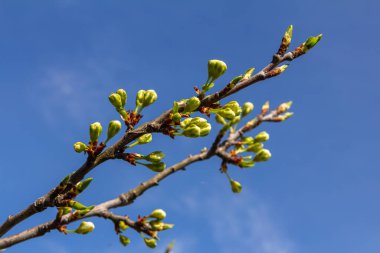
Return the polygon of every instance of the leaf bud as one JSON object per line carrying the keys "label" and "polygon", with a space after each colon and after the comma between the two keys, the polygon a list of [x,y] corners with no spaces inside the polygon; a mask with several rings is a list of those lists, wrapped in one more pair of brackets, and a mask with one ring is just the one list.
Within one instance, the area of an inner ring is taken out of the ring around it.
{"label": "leaf bud", "polygon": [[92,222],[88,222],[84,221],[80,223],[80,225],[74,232],[78,234],[86,234],[93,231],[95,227],[95,226]]}
{"label": "leaf bud", "polygon": [[166,215],[166,212],[162,209],[157,209],[153,211],[152,212],[149,216],[150,218],[154,218],[158,220],[162,220],[165,219]]}
{"label": "leaf bud", "polygon": [[270,151],[266,149],[262,149],[257,152],[255,157],[254,157],[253,161],[258,162],[262,162],[266,161],[270,159],[271,155]]}
{"label": "leaf bud", "polygon": [[108,127],[107,140],[104,142],[106,143],[117,134],[120,130],[122,126],[121,122],[117,120],[112,120],[114,121],[110,121]]}
{"label": "leaf bud", "polygon": [[215,60],[209,60],[208,63],[208,82],[206,83],[212,83],[222,75],[224,74],[227,69],[227,65],[222,61],[214,59]]}
{"label": "leaf bud", "polygon": [[74,150],[78,153],[80,153],[86,150],[87,149],[87,145],[82,142],[77,142],[72,146],[74,146]]}
{"label": "leaf bud", "polygon": [[97,142],[100,135],[102,131],[102,127],[100,123],[98,122],[96,122],[90,125],[90,139],[92,143],[93,143]]}
{"label": "leaf bud", "polygon": [[278,105],[277,112],[277,113],[281,113],[285,112],[290,109],[291,105],[292,105],[292,101],[288,101],[290,102],[282,103],[279,107]]}
{"label": "leaf bud", "polygon": [[311,49],[321,40],[322,36],[322,34],[321,34],[317,36],[312,36],[308,38],[306,42],[302,45],[302,52],[305,53]]}
{"label": "leaf bud", "polygon": [[127,94],[125,90],[123,89],[118,89],[116,93],[120,96],[121,100],[121,107],[124,107],[127,101]]}
{"label": "leaf bud", "polygon": [[73,200],[69,200],[68,204],[69,206],[70,207],[71,207],[76,210],[84,210],[88,208],[90,208],[78,202]]}
{"label": "leaf bud", "polygon": [[254,141],[257,142],[264,142],[268,140],[269,140],[269,134],[265,131],[263,131],[261,132],[255,136],[255,137]]}
{"label": "leaf bud", "polygon": [[255,69],[256,68],[249,68],[245,73],[242,79],[242,81],[249,79],[252,75]]}
{"label": "leaf bud", "polygon": [[201,102],[200,102],[199,98],[194,96],[194,97],[191,98],[187,100],[184,110],[185,113],[189,112],[193,112],[194,111],[200,106]]}
{"label": "leaf bud", "polygon": [[266,101],[263,105],[261,110],[261,114],[266,114],[269,110],[270,106],[269,101]]}
{"label": "leaf bud", "polygon": [[234,86],[242,80],[243,76],[244,75],[240,75],[238,76],[237,76],[231,80],[229,84],[233,86]]}
{"label": "leaf bud", "polygon": [[79,182],[77,183],[75,189],[76,187],[76,190],[77,194],[78,194],[84,191],[89,185],[92,182],[93,178],[91,177],[86,179],[81,182]]}
{"label": "leaf bud", "polygon": [[237,181],[230,179],[231,189],[234,193],[240,193],[242,189],[242,185]]}
{"label": "leaf bud", "polygon": [[108,98],[110,102],[114,107],[118,109],[118,108],[122,108],[123,106],[122,100],[121,96],[117,93],[111,93],[111,94]]}
{"label": "leaf bud", "polygon": [[128,246],[130,243],[131,242],[129,238],[123,235],[119,235],[119,239],[120,243],[124,246]]}
{"label": "leaf bud", "polygon": [[248,115],[250,113],[251,113],[254,108],[254,107],[253,103],[249,102],[245,102],[247,103],[244,103],[242,111],[242,117],[244,117]]}
{"label": "leaf bud", "polygon": [[151,238],[144,238],[144,241],[147,247],[148,246],[150,248],[155,248],[157,247],[157,243],[155,239]]}

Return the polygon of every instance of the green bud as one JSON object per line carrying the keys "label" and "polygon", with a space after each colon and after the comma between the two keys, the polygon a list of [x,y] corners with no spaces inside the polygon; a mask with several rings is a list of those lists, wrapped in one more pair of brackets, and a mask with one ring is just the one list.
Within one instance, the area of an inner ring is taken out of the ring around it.
{"label": "green bud", "polygon": [[158,231],[162,231],[163,229],[164,223],[162,221],[158,220],[154,220],[154,221],[149,222],[150,226],[154,229],[152,230]]}
{"label": "green bud", "polygon": [[317,36],[312,36],[307,39],[307,41],[303,44],[302,49],[303,53],[305,53],[311,49],[321,40],[322,36],[322,34],[321,34]]}
{"label": "green bud", "polygon": [[92,210],[95,206],[89,206],[88,208],[81,210],[77,210],[72,214],[76,217],[81,218],[83,217]]}
{"label": "green bud", "polygon": [[119,239],[120,243],[124,246],[128,246],[130,243],[131,242],[129,238],[123,235],[119,235]]}
{"label": "green bud", "polygon": [[73,200],[69,200],[69,204],[68,202],[69,207],[71,207],[76,210],[84,210],[90,208],[78,202]]}
{"label": "green bud", "polygon": [[269,134],[267,132],[263,131],[261,132],[255,136],[255,137],[254,141],[257,142],[264,142],[268,140],[269,140]]}
{"label": "green bud", "polygon": [[175,113],[177,113],[179,109],[179,105],[178,102],[174,101],[173,104],[172,112]]}
{"label": "green bud", "polygon": [[159,163],[165,156],[165,154],[163,152],[159,151],[155,151],[153,152],[148,155],[144,157],[144,159],[153,163]]}
{"label": "green bud", "polygon": [[95,227],[93,223],[92,222],[88,222],[84,221],[80,223],[80,225],[74,232],[78,234],[86,234],[93,231]]}
{"label": "green bud", "polygon": [[181,119],[181,114],[177,112],[178,113],[174,113],[172,117],[172,120],[175,122],[179,122]]}
{"label": "green bud", "polygon": [[76,190],[77,194],[78,194],[84,191],[89,185],[92,182],[93,178],[91,177],[86,179],[81,182],[79,182],[77,183],[75,189],[76,187]]}
{"label": "green bud", "polygon": [[262,114],[266,114],[270,108],[270,106],[269,101],[266,101],[263,105],[261,111]]}
{"label": "green bud", "polygon": [[157,209],[153,211],[149,216],[150,218],[154,218],[158,220],[162,220],[165,219],[166,215],[166,212],[162,209]]}
{"label": "green bud", "polygon": [[122,99],[120,95],[116,93],[110,93],[112,94],[108,97],[111,104],[116,108],[122,108],[123,106]]}
{"label": "green bud", "polygon": [[110,121],[108,126],[108,130],[107,139],[105,142],[106,143],[117,134],[120,130],[122,126],[121,122],[117,120],[112,120],[114,121]]}
{"label": "green bud", "polygon": [[125,230],[129,228],[129,227],[125,222],[121,220],[122,221],[119,221],[118,225],[121,230]]}
{"label": "green bud", "polygon": [[246,168],[250,168],[254,166],[255,164],[253,160],[244,160],[238,163],[239,167]]}
{"label": "green bud", "polygon": [[158,163],[149,164],[145,164],[141,163],[140,164],[145,166],[146,167],[155,172],[161,172],[166,168],[166,164],[162,162],[158,162]]}
{"label": "green bud", "polygon": [[211,124],[207,123],[206,124],[206,125],[201,128],[200,131],[200,135],[201,137],[206,136],[210,133],[211,129]]}
{"label": "green bud", "polygon": [[232,125],[236,124],[240,122],[241,118],[240,116],[237,116],[233,119],[232,119],[230,123],[232,124],[230,125]]}
{"label": "green bud", "polygon": [[235,114],[236,116],[241,115],[239,114],[243,111],[242,110],[238,102],[236,101],[231,101],[229,102],[222,107],[223,108],[228,108],[232,110]]}
{"label": "green bud", "polygon": [[224,74],[227,69],[227,65],[222,61],[214,59],[215,60],[209,60],[208,63],[208,82],[206,83],[210,83],[214,81]]}
{"label": "green bud", "polygon": [[173,228],[175,225],[173,224],[166,224],[166,222],[163,226],[163,229],[161,230],[165,230]]}
{"label": "green bud", "polygon": [[246,80],[250,78],[252,75],[255,69],[256,68],[249,68],[245,73],[242,79],[242,80]]}
{"label": "green bud", "polygon": [[82,142],[76,142],[74,145],[74,150],[78,153],[80,153],[86,150],[87,149],[87,145]]}
{"label": "green bud", "polygon": [[144,90],[140,90],[137,92],[136,99],[136,107],[139,107],[143,105],[144,101],[144,99],[146,91]]}
{"label": "green bud", "polygon": [[253,161],[258,162],[262,162],[266,161],[270,159],[271,155],[270,151],[266,149],[262,149],[260,150],[259,150],[253,160]]}
{"label": "green bud", "polygon": [[283,41],[284,39],[284,44],[287,48],[290,45],[292,37],[293,27],[291,24],[287,29],[284,35]]}
{"label": "green bud", "polygon": [[208,121],[204,118],[200,117],[194,117],[196,118],[192,118],[190,122],[190,124],[194,124],[200,127],[204,126],[207,122]]}
{"label": "green bud", "polygon": [[185,128],[182,133],[184,136],[192,138],[195,138],[200,136],[200,131],[201,131],[200,127],[196,126],[198,125],[192,124],[191,125]]}
{"label": "green bud", "polygon": [[185,128],[189,126],[193,118],[188,118],[184,119],[181,123],[180,121],[180,126],[181,128]]}
{"label": "green bud", "polygon": [[242,138],[242,140],[243,144],[247,145],[251,145],[255,142],[254,141],[253,137],[249,136],[247,137]]}
{"label": "green bud", "polygon": [[155,248],[157,247],[157,243],[155,239],[151,238],[144,238],[144,241],[147,247],[148,246],[150,248]]}
{"label": "green bud", "polygon": [[127,99],[127,94],[125,90],[124,89],[120,89],[116,92],[121,98],[121,107],[124,107],[126,103]]}
{"label": "green bud", "polygon": [[242,188],[241,184],[237,181],[235,181],[231,179],[230,182],[231,186],[231,190],[235,193],[240,193],[242,189]]}
{"label": "green bud", "polygon": [[184,110],[185,114],[187,112],[192,112],[196,110],[200,105],[201,103],[199,99],[200,98],[198,98],[194,96],[195,97],[193,97],[188,100],[187,100]]}
{"label": "green bud", "polygon": [[254,108],[254,106],[251,102],[247,102],[245,103],[244,103],[242,111],[242,117],[244,117],[248,115],[250,113],[251,113]]}
{"label": "green bud", "polygon": [[234,86],[242,80],[243,76],[241,75],[240,75],[236,77],[231,80],[229,84]]}
{"label": "green bud", "polygon": [[141,136],[137,139],[138,144],[146,144],[151,142],[152,140],[152,134],[150,133],[146,134],[145,134]]}
{"label": "green bud", "polygon": [[290,109],[292,104],[292,101],[288,101],[290,102],[283,103],[277,108],[277,112],[280,113],[282,113]]}
{"label": "green bud", "polygon": [[90,125],[90,139],[92,143],[93,143],[97,142],[100,135],[102,131],[102,127],[100,123],[98,122],[96,122]]}
{"label": "green bud", "polygon": [[59,217],[63,217],[61,216],[71,213],[72,209],[71,207],[58,207]]}
{"label": "green bud", "polygon": [[215,117],[216,122],[220,124],[225,125],[226,123],[226,122],[223,117],[218,114],[216,114]]}
{"label": "green bud", "polygon": [[279,121],[284,121],[289,118],[293,116],[294,113],[292,112],[287,112],[277,117],[278,120],[279,118]]}
{"label": "green bud", "polygon": [[153,90],[147,90],[144,95],[144,102],[143,100],[142,106],[143,108],[148,106],[155,102],[157,99],[157,95],[155,91]]}
{"label": "green bud", "polygon": [[231,120],[235,118],[235,114],[233,110],[229,108],[224,108],[226,109],[218,109],[217,114],[224,118],[228,120]]}
{"label": "green bud", "polygon": [[249,146],[246,151],[249,152],[254,152],[256,153],[263,148],[264,145],[262,144],[264,143],[258,142],[256,143],[255,143]]}

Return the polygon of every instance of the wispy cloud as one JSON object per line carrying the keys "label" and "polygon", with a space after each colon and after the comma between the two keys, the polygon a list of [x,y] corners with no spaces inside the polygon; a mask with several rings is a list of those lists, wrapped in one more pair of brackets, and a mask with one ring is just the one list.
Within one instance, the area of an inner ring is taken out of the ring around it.
{"label": "wispy cloud", "polygon": [[234,198],[227,198],[215,192],[205,197],[199,192],[195,190],[190,194],[187,194],[180,202],[181,208],[193,213],[200,212],[207,209],[208,216],[213,217],[207,220],[211,229],[211,235],[216,244],[219,245],[221,253],[226,252],[284,253],[296,253],[294,244],[281,229],[280,223],[272,218],[269,206],[251,193],[245,192]]}

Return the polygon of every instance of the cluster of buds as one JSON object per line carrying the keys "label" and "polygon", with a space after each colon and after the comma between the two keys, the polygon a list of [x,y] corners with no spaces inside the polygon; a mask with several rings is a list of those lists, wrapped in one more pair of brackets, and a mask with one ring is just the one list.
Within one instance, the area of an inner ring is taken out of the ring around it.
{"label": "cluster of buds", "polygon": [[127,112],[126,112],[124,108],[127,101],[127,94],[125,90],[124,89],[120,89],[115,92],[116,93],[110,93],[112,94],[108,97],[110,102],[115,108],[116,110],[121,116],[124,121],[127,121],[129,116]]}
{"label": "cluster of buds", "polygon": [[[221,107],[215,109],[211,109],[210,112],[216,114],[215,118],[217,123],[223,124],[225,126],[231,126],[236,124],[240,122],[241,118],[243,115],[243,111],[238,102],[236,101],[230,101],[230,102]],[[248,115],[253,109],[253,103],[252,106],[251,106],[246,103],[245,106],[244,116]]]}
{"label": "cluster of buds", "polygon": [[157,245],[157,238],[158,240],[157,234],[158,232],[173,228],[175,224],[171,224],[165,223],[163,221],[166,217],[166,213],[164,210],[160,209],[156,209],[148,216],[143,217],[139,219],[139,222],[145,224],[149,224],[152,229],[151,234],[151,238],[146,238],[143,234],[139,234],[142,236],[147,247],[151,248],[155,248]]}
{"label": "cluster of buds", "polygon": [[208,78],[206,82],[202,87],[202,93],[204,93],[211,89],[214,85],[214,83],[213,82],[225,73],[227,69],[227,66],[223,61],[214,59],[215,60],[209,60],[208,63]]}
{"label": "cluster of buds", "polygon": [[187,118],[181,122],[180,123],[180,127],[183,131],[180,133],[176,133],[176,135],[182,135],[187,137],[194,138],[206,136],[210,133],[211,129],[211,124],[207,122],[207,120],[203,118],[199,117],[194,117],[196,118]]}
{"label": "cluster of buds", "polygon": [[136,96],[136,107],[134,112],[137,114],[139,114],[142,110],[144,108],[154,103],[157,99],[157,93],[153,90],[139,90]]}
{"label": "cluster of buds", "polygon": [[89,130],[90,140],[88,145],[82,142],[77,142],[73,145],[74,149],[77,153],[85,152],[95,156],[101,152],[105,146],[108,141],[112,138],[120,131],[122,126],[120,121],[116,120],[114,120],[109,122],[107,134],[107,138],[103,144],[102,141],[99,145],[98,140],[102,132],[102,125],[98,122],[96,122],[90,125]]}

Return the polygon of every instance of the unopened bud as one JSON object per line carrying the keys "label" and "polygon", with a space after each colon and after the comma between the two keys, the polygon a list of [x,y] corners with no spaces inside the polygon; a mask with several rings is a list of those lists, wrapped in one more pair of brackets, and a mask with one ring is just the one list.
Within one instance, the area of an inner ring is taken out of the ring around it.
{"label": "unopened bud", "polygon": [[231,179],[230,182],[231,186],[231,190],[235,193],[240,193],[242,189],[242,185],[237,181]]}
{"label": "unopened bud", "polygon": [[216,60],[209,60],[208,63],[208,79],[207,83],[210,83],[214,81],[224,74],[227,69],[227,65],[222,61],[218,60],[214,59]]}
{"label": "unopened bud", "polygon": [[118,109],[118,108],[122,108],[123,106],[122,100],[121,96],[117,93],[113,93],[108,97],[110,102],[114,107]]}
{"label": "unopened bud", "polygon": [[277,54],[281,55],[281,56],[285,54],[288,49],[291,42],[292,36],[293,27],[291,24],[287,29],[284,35],[279,49],[277,53]]}
{"label": "unopened bud", "polygon": [[102,127],[100,123],[98,122],[96,122],[90,125],[90,139],[92,143],[93,143],[97,142],[100,135],[102,131]]}
{"label": "unopened bud", "polygon": [[231,80],[229,84],[233,86],[234,86],[242,80],[243,76],[241,75],[240,75],[236,77]]}
{"label": "unopened bud", "polygon": [[235,118],[235,114],[233,110],[229,108],[224,108],[226,109],[222,109],[218,110],[217,114],[218,114],[224,118],[228,120],[231,120]]}
{"label": "unopened bud", "polygon": [[289,118],[293,116],[294,113],[292,112],[287,112],[277,117],[281,120],[279,121],[284,121]]}
{"label": "unopened bud", "polygon": [[151,238],[144,238],[144,241],[147,247],[148,246],[150,248],[155,248],[157,247],[157,243],[155,239]]}
{"label": "unopened bud", "polygon": [[277,113],[282,113],[290,109],[291,105],[292,105],[292,101],[288,101],[290,102],[282,103],[277,109]]}
{"label": "unopened bud", "polygon": [[172,116],[172,121],[175,122],[179,122],[181,119],[181,114],[177,112],[178,113],[174,113]]}
{"label": "unopened bud", "polygon": [[175,225],[173,224],[169,224],[165,223],[163,226],[163,229],[161,230],[165,230],[173,228]]}
{"label": "unopened bud", "polygon": [[153,90],[147,90],[144,95],[144,102],[143,100],[142,106],[143,108],[148,106],[155,102],[157,99],[157,95],[155,91]]}
{"label": "unopened bud", "polygon": [[119,221],[118,226],[121,230],[125,230],[128,229],[129,226],[123,221],[121,221],[123,220]]}
{"label": "unopened bud", "polygon": [[123,235],[119,235],[119,239],[120,243],[124,246],[128,246],[130,243],[131,242],[129,238]]}
{"label": "unopened bud", "polygon": [[269,102],[270,101],[266,101],[263,105],[261,110],[261,114],[266,114],[268,111],[270,107]]}
{"label": "unopened bud", "polygon": [[249,68],[245,73],[242,79],[242,80],[246,80],[250,78],[252,75],[255,69],[256,68]]}
{"label": "unopened bud", "polygon": [[184,136],[192,138],[196,138],[200,136],[200,131],[201,131],[200,127],[196,126],[198,125],[192,124],[191,125],[185,128],[182,133]]}
{"label": "unopened bud", "polygon": [[264,142],[270,139],[268,138],[270,137],[268,133],[265,131],[263,131],[261,132],[255,136],[255,137],[254,141],[257,142]]}
{"label": "unopened bud", "polygon": [[210,133],[212,126],[211,128],[211,124],[207,123],[205,125],[201,127],[200,134],[201,137],[206,136]]}
{"label": "unopened bud", "polygon": [[187,112],[192,112],[196,110],[200,105],[201,103],[199,99],[200,98],[198,98],[194,96],[195,97],[193,97],[188,100],[187,100],[184,110],[185,114]]}
{"label": "unopened bud", "polygon": [[70,207],[71,207],[76,210],[84,210],[90,208],[78,202],[73,200],[69,200],[68,204],[69,206]]}
{"label": "unopened bud", "polygon": [[162,209],[157,209],[153,211],[149,216],[150,218],[154,218],[158,220],[162,220],[165,219],[166,215],[166,212]]}
{"label": "unopened bud", "polygon": [[84,221],[80,223],[80,225],[74,232],[78,234],[86,234],[93,231],[95,227],[93,223],[92,222],[88,222]]}
{"label": "unopened bud", "polygon": [[255,143],[249,146],[246,151],[249,152],[254,152],[256,153],[263,148],[264,145],[262,144],[264,143],[258,142],[256,143]]}
{"label": "unopened bud", "polygon": [[116,93],[120,96],[121,100],[121,107],[124,107],[126,103],[127,99],[127,94],[125,90],[123,89],[118,89]]}
{"label": "unopened bud", "polygon": [[144,90],[140,90],[137,92],[136,99],[136,107],[139,107],[143,105],[144,101],[144,99],[146,91]]}
{"label": "unopened bud", "polygon": [[108,139],[104,142],[106,143],[117,134],[120,130],[122,126],[121,122],[117,120],[114,120],[109,122],[107,138]]}
{"label": "unopened bud", "polygon": [[253,161],[258,162],[262,162],[266,161],[270,159],[271,155],[270,151],[266,149],[262,149],[260,150],[259,150],[253,160]]}
{"label": "unopened bud", "polygon": [[250,113],[251,113],[254,108],[254,107],[253,103],[249,102],[245,102],[247,103],[244,103],[242,111],[242,117],[244,117],[248,115]]}
{"label": "unopened bud", "polygon": [[236,101],[231,101],[229,102],[222,107],[223,108],[228,108],[232,110],[235,114],[236,116],[241,115],[239,114],[243,111],[242,110],[238,102]]}
{"label": "unopened bud", "polygon": [[230,123],[233,125],[239,123],[241,119],[241,116],[237,116],[233,119],[232,119]]}
{"label": "unopened bud", "polygon": [[185,128],[189,126],[193,118],[187,118],[185,119],[181,122],[180,123],[181,128]]}
{"label": "unopened bud", "polygon": [[78,194],[84,191],[89,185],[92,182],[93,178],[91,177],[86,179],[81,182],[79,182],[77,183],[75,189],[76,187],[76,190],[77,194]]}
{"label": "unopened bud", "polygon": [[238,166],[242,168],[250,168],[254,166],[255,164],[253,160],[244,160],[240,162],[239,162]]}
{"label": "unopened bud", "polygon": [[148,155],[144,157],[144,159],[153,163],[157,163],[161,161],[165,156],[165,154],[163,152],[159,151],[155,151],[153,152]]}
{"label": "unopened bud", "polygon": [[307,41],[303,44],[302,49],[303,53],[305,53],[311,49],[321,40],[322,36],[322,34],[321,34],[317,36],[312,36],[307,39]]}
{"label": "unopened bud", "polygon": [[162,162],[158,162],[158,163],[147,164],[139,163],[141,164],[153,171],[156,172],[161,172],[166,168],[166,164]]}
{"label": "unopened bud", "polygon": [[242,143],[246,145],[251,145],[255,142],[254,141],[253,137],[250,136],[242,138]]}
{"label": "unopened bud", "polygon": [[218,114],[216,114],[215,117],[216,122],[220,124],[225,125],[226,123],[223,117]]}
{"label": "unopened bud", "polygon": [[146,144],[151,142],[152,140],[152,134],[150,133],[146,134],[145,134],[141,136],[137,139],[138,144]]}
{"label": "unopened bud", "polygon": [[80,153],[86,150],[87,149],[87,145],[82,142],[76,142],[74,145],[74,150],[78,153]]}

